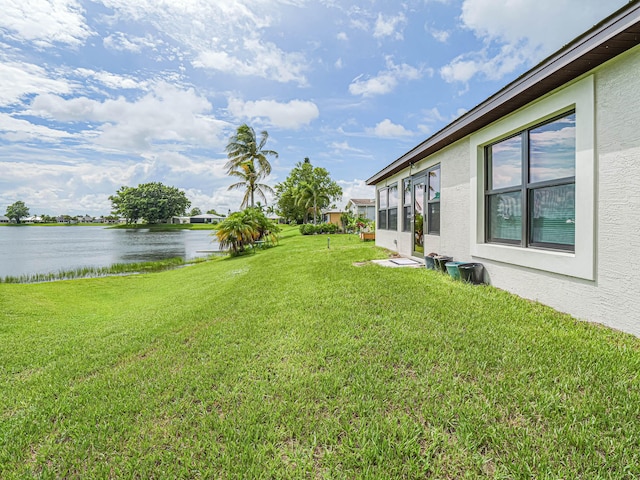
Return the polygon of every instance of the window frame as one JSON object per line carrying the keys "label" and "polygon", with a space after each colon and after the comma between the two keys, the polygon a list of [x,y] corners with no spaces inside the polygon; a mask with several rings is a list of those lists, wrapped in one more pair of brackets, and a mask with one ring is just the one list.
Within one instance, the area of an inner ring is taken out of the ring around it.
{"label": "window frame", "polygon": [[[469,136],[471,205],[470,254],[480,261],[507,266],[516,266],[593,281],[596,273],[596,197],[597,172],[595,132],[595,81],[592,73],[570,83],[475,132]],[[575,251],[534,248],[522,248],[518,246],[485,242],[485,221],[485,146],[531,126],[561,115],[572,110],[576,111],[575,215]]]}
{"label": "window frame", "polygon": [[[424,217],[426,217],[427,223],[427,228],[425,232],[428,235],[440,235],[440,231],[441,219],[440,215],[441,183],[441,164],[437,164],[426,170],[426,194],[425,192],[426,199],[425,212]],[[429,194],[432,183],[432,179],[431,172],[438,171],[438,196],[431,200]],[[432,217],[431,206],[437,204],[438,208],[438,217],[437,228],[434,228]]]}
{"label": "window frame", "polygon": [[[397,230],[398,226],[398,182],[384,187],[377,190],[378,195],[377,200],[378,204],[376,229],[383,230]],[[396,202],[394,207],[391,206],[390,201],[391,197],[389,192],[394,188],[396,192]],[[385,208],[380,208],[382,195],[384,195],[386,206]],[[384,219],[384,225],[382,225],[381,219]],[[394,222],[391,222],[392,218]]]}
{"label": "window frame", "polygon": [[[531,157],[530,153],[531,131],[570,116],[577,116],[574,108],[561,114],[543,121],[503,138],[497,139],[484,147],[484,157],[485,165],[484,169],[485,207],[485,242],[492,243],[514,245],[523,248],[536,248],[569,251],[574,253],[575,247],[575,236],[573,244],[565,244],[550,242],[535,242],[532,238],[533,233],[532,224],[533,216],[530,208],[533,204],[532,197],[535,191],[539,189],[562,186],[575,185],[575,174],[571,176],[535,182],[530,182]],[[520,193],[521,221],[520,240],[494,237],[491,232],[491,197],[509,193]],[[519,136],[521,137],[521,144],[520,161],[521,173],[520,184],[493,189],[491,183],[493,176],[492,147]]]}
{"label": "window frame", "polygon": [[[403,214],[402,221],[402,232],[411,232],[412,230],[413,192],[413,188],[412,183],[413,177],[410,176],[403,179],[402,182],[403,187],[402,192],[402,210]],[[408,189],[408,204],[407,201],[407,187]]]}

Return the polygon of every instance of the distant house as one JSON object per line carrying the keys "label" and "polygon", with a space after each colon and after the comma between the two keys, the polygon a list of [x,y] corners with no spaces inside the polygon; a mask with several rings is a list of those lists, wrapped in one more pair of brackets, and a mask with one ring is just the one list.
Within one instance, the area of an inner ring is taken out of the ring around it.
{"label": "distant house", "polygon": [[11,220],[7,217],[2,215],[0,215],[0,223],[9,223],[10,221]]}
{"label": "distant house", "polygon": [[350,199],[345,208],[345,209],[350,212],[357,217],[359,216],[364,217],[374,222],[376,218],[376,206],[375,199]]}
{"label": "distant house", "polygon": [[224,217],[218,215],[210,214],[201,214],[199,215],[191,216],[189,222],[189,223],[194,224],[214,224],[224,220]]}
{"label": "distant house", "polygon": [[323,222],[327,223],[331,223],[337,225],[341,229],[343,228],[343,224],[341,218],[344,211],[337,209],[326,209],[322,211],[322,216]]}
{"label": "distant house", "polygon": [[369,178],[366,184],[375,186],[377,203],[376,245],[421,259],[428,252],[436,252],[461,261],[483,263],[487,283],[581,318],[640,335],[640,277],[636,273],[640,267],[640,2],[628,2],[625,6],[389,164]]}
{"label": "distant house", "polygon": [[22,221],[25,223],[38,223],[42,222],[42,218],[39,216],[31,216],[24,218]]}
{"label": "distant house", "polygon": [[173,216],[169,221],[170,224],[188,224],[193,222],[190,222],[190,217],[178,216]]}

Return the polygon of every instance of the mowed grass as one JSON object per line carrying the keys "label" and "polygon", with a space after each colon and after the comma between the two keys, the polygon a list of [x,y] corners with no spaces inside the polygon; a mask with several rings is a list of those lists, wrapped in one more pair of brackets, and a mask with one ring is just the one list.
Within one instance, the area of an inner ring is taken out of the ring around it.
{"label": "mowed grass", "polygon": [[353,264],[386,256],[383,251],[352,236],[331,236],[330,250],[325,236],[301,237],[288,229],[278,247],[237,258],[221,259],[161,273],[27,285],[0,284],[0,478],[347,478],[635,478],[640,475],[640,342],[634,337],[583,322],[492,288],[466,285],[425,269],[392,268]]}

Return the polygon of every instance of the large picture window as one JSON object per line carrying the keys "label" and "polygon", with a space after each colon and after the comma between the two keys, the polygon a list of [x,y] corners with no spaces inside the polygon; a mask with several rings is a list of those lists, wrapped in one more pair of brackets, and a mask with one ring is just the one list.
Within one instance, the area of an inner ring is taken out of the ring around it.
{"label": "large picture window", "polygon": [[576,159],[576,112],[571,112],[523,131],[485,147],[486,168],[485,199],[486,214],[485,236],[487,243],[499,243],[573,251],[575,244],[575,181]]}
{"label": "large picture window", "polygon": [[398,184],[378,190],[378,223],[377,228],[384,230],[397,230],[398,220]]}

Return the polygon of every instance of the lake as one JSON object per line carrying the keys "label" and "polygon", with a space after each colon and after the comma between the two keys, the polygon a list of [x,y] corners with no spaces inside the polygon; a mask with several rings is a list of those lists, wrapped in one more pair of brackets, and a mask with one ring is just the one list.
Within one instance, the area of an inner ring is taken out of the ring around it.
{"label": "lake", "polygon": [[118,263],[131,263],[161,260],[176,257],[180,257],[186,260],[209,255],[205,251],[217,250],[218,246],[212,230],[181,230],[153,231],[146,229],[113,229],[96,226],[55,226],[51,227],[23,226],[21,227],[0,227],[0,277],[28,275],[72,270],[84,267],[103,267]]}

